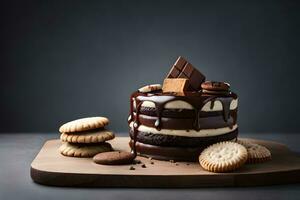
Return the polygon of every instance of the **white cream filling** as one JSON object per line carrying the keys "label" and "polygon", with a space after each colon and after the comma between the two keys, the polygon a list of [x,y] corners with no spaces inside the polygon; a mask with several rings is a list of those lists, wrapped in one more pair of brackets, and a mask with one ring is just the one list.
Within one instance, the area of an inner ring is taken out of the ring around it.
{"label": "white cream filling", "polygon": [[[194,109],[192,105],[184,101],[180,100],[174,100],[176,101],[172,101],[165,104],[164,108],[169,109],[190,109],[188,110]],[[217,100],[214,102],[214,106],[212,109],[210,108],[212,101],[207,102],[203,107],[203,108],[200,110],[205,112],[222,111],[223,109],[223,107],[221,101]],[[233,99],[230,104],[230,110],[233,110],[237,108],[238,104],[238,99]],[[155,104],[153,102],[149,101],[144,101],[142,104],[143,107],[146,107],[155,108]],[[134,100],[133,104],[135,108],[136,106],[136,102]]]}
{"label": "white cream filling", "polygon": [[[202,111],[208,112],[213,111],[221,111],[223,110],[223,106],[221,102],[222,101],[217,100],[214,102],[214,106],[213,109],[210,108],[212,101],[207,102],[203,107],[201,110]],[[233,110],[237,108],[238,104],[238,99],[233,99],[230,104],[230,110]]]}
{"label": "white cream filling", "polygon": [[[225,134],[233,131],[238,128],[237,124],[235,124],[232,128],[232,130],[230,127],[226,127],[214,129],[202,129],[198,131],[194,130],[190,130],[188,131],[184,130],[180,130],[164,129],[158,130],[155,128],[150,127],[142,125],[141,124],[138,128],[138,131],[148,133],[156,134],[171,135],[176,136],[195,137],[202,137],[215,136]],[[129,126],[133,129],[133,123],[135,122],[131,122]]]}

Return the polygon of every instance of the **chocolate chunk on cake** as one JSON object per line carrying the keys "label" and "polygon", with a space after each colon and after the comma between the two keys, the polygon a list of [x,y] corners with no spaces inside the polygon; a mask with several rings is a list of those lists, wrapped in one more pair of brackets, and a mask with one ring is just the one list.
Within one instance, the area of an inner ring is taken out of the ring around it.
{"label": "chocolate chunk on cake", "polygon": [[[206,147],[216,142],[235,140],[238,134],[237,117],[238,98],[236,94],[230,91],[229,84],[221,82],[204,83],[205,78],[199,71],[194,68],[190,69],[191,64],[181,57],[179,57],[167,77],[167,79],[174,79],[170,81],[164,81],[169,85],[144,93],[137,91],[132,94],[130,100],[129,132],[131,139],[130,145],[134,153],[139,153],[142,155],[158,159],[182,161],[196,161],[201,151]],[[185,81],[179,76],[182,71],[183,67],[178,70],[176,66],[180,64],[186,66],[188,62],[189,70],[196,74],[189,73],[189,75],[184,77]],[[206,88],[204,93],[201,85]],[[188,88],[182,84],[189,84]],[[181,72],[172,72],[177,70]]]}

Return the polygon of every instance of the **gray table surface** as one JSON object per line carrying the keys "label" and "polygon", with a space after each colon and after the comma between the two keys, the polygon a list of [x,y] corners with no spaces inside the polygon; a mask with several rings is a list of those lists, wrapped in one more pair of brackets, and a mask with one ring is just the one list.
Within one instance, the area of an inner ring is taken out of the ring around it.
{"label": "gray table surface", "polygon": [[[183,189],[158,189],[114,188],[67,188],[51,187],[35,184],[30,177],[30,165],[33,160],[46,140],[51,139],[58,138],[58,133],[12,133],[8,134],[0,134],[0,200],[19,199],[41,199],[45,200],[50,199],[73,199],[106,199],[104,200],[114,199],[118,200],[123,199],[128,199],[132,200],[137,199],[141,200],[152,199],[207,199],[244,199],[300,199],[300,184],[257,187],[223,188],[205,188]],[[277,141],[286,144],[291,150],[300,152],[300,133],[278,134],[280,133],[242,134],[240,136],[261,139],[265,139]],[[123,134],[117,134],[120,136]]]}

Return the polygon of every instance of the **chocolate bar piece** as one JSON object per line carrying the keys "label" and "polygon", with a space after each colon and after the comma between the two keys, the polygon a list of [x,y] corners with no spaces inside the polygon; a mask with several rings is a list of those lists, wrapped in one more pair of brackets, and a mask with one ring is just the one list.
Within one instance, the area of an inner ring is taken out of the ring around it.
{"label": "chocolate bar piece", "polygon": [[187,61],[187,60],[180,56],[175,63],[167,76],[167,78],[184,78],[189,80],[189,90],[197,91],[201,90],[201,82],[202,84],[205,80],[205,76],[200,72],[192,66],[192,64]]}

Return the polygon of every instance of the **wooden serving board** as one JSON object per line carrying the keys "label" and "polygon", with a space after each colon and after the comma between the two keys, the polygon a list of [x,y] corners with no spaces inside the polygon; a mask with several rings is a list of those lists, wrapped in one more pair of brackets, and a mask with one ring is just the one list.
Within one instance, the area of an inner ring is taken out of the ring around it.
{"label": "wooden serving board", "polygon": [[[151,164],[149,159],[142,157],[138,157],[147,167],[142,169],[141,164],[133,165],[136,170],[129,170],[130,165],[107,166],[95,164],[91,158],[80,158],[66,157],[61,155],[58,150],[61,143],[59,140],[50,140],[46,142],[39,153],[31,164],[31,177],[37,183],[55,186],[90,187],[176,187],[239,186],[250,186],[293,183],[300,182],[300,156],[290,151],[285,145],[276,142],[248,139],[252,141],[265,146],[270,149],[273,157],[271,161],[259,164],[250,164],[246,165],[237,171],[229,173],[213,173],[205,171],[200,167],[199,163],[192,163],[182,162],[172,163],[168,161],[151,160],[155,163]],[[129,151],[128,141],[129,137],[118,137],[109,143],[117,150],[124,150]]]}

